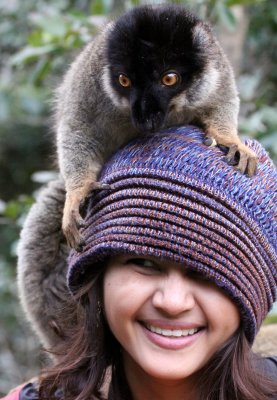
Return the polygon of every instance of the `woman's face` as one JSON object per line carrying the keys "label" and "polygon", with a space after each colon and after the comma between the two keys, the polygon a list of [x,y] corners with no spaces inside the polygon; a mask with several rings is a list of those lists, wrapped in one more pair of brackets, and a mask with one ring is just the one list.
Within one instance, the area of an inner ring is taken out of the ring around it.
{"label": "woman's face", "polygon": [[107,320],[111,330],[123,348],[125,367],[142,371],[149,376],[165,380],[178,380],[190,377],[202,368],[227,339],[238,329],[240,322],[239,312],[236,307],[226,295],[215,285],[195,273],[185,272],[185,268],[181,265],[169,262],[163,262],[153,258],[145,258],[127,255],[121,255],[113,258],[108,264],[104,279],[104,306]]}

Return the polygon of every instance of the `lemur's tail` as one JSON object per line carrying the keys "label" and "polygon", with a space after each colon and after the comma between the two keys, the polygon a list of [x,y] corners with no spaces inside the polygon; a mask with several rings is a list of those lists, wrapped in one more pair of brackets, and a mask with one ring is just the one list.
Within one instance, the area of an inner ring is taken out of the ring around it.
{"label": "lemur's tail", "polygon": [[69,250],[61,230],[61,225],[65,195],[64,183],[61,178],[49,183],[40,193],[35,204],[32,206],[22,229],[18,255],[18,267],[17,265],[19,295],[24,310],[32,328],[38,336],[41,342],[46,348],[55,346],[64,336],[65,328],[74,323],[74,302],[66,287],[67,258]]}

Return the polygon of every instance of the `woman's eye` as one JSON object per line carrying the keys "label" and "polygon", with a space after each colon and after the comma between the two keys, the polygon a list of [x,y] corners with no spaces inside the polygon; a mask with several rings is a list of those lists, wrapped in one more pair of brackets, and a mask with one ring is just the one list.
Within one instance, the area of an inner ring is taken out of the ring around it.
{"label": "woman's eye", "polygon": [[186,273],[186,276],[191,279],[197,281],[206,282],[210,282],[210,279],[205,275],[197,271],[195,271],[191,270]]}
{"label": "woman's eye", "polygon": [[128,264],[132,264],[139,267],[140,268],[147,271],[152,272],[154,271],[159,272],[161,271],[161,267],[159,265],[148,259],[140,258],[131,258],[133,259],[128,259],[126,263]]}

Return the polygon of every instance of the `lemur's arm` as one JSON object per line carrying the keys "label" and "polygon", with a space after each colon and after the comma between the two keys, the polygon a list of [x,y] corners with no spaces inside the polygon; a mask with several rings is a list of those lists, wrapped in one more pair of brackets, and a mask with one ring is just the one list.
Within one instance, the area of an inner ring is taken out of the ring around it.
{"label": "lemur's arm", "polygon": [[24,225],[21,235],[18,256],[18,286],[20,299],[28,320],[30,321],[32,328],[38,336],[42,344],[46,347],[51,347],[63,338],[66,326],[74,323],[74,302],[66,287],[66,274],[67,266],[66,261],[69,250],[63,235],[61,227],[65,195],[64,184],[61,178],[49,183],[40,193],[36,202],[31,208]]}

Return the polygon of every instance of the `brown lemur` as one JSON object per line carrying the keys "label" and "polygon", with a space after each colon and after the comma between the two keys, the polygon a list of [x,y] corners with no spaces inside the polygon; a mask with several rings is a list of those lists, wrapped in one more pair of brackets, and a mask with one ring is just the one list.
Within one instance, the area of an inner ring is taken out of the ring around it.
{"label": "brown lemur", "polygon": [[97,182],[98,172],[105,161],[121,146],[136,136],[176,125],[195,124],[202,127],[207,134],[205,143],[228,146],[227,162],[235,164],[237,169],[252,176],[256,168],[256,155],[240,141],[237,129],[239,106],[239,98],[231,66],[213,33],[210,26],[182,7],[170,5],[142,6],[131,10],[115,21],[108,24],[85,48],[73,63],[57,92],[55,117],[56,121],[58,159],[61,173],[65,181],[66,195],[62,226],[69,245],[80,251],[83,245],[79,229],[83,222],[79,212],[80,202],[88,195],[91,190],[105,188]]}

